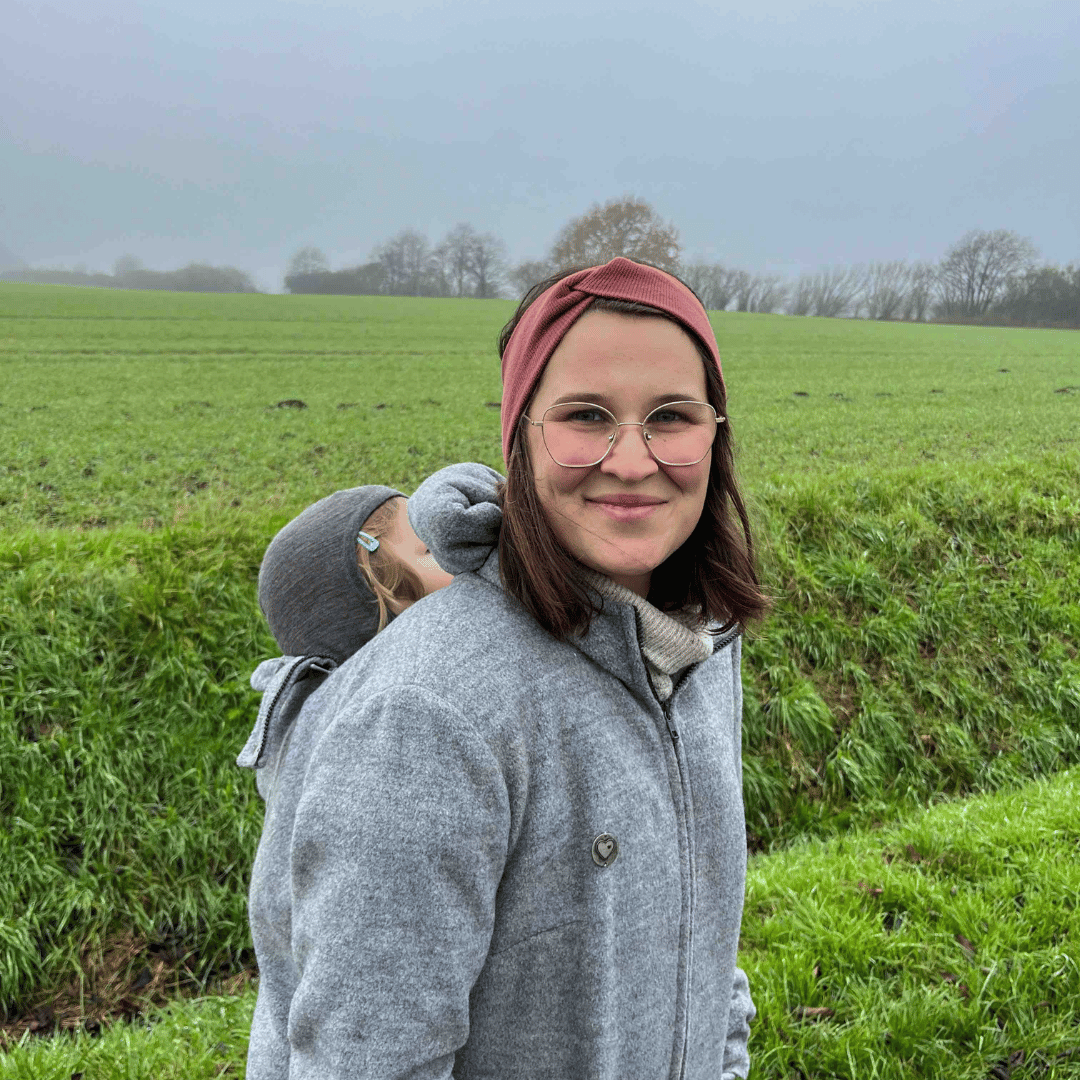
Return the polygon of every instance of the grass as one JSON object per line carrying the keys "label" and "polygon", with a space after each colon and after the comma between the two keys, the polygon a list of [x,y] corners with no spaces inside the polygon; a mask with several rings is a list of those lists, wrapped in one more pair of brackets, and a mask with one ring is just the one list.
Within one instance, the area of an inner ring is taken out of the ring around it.
{"label": "grass", "polygon": [[[45,1075],[49,1054],[104,1053],[87,1075],[137,1075],[160,1060],[184,1076],[236,1062],[243,1000],[205,997],[251,966],[245,885],[262,818],[251,777],[231,764],[255,715],[247,674],[273,648],[254,603],[254,581],[264,544],[295,511],[334,488],[378,480],[407,490],[449,460],[498,461],[498,370],[492,339],[513,305],[497,302],[152,294],[30,286],[0,286],[0,522],[0,1011],[10,1041],[27,1028],[101,1026],[101,1039],[31,1040],[0,1058],[0,1075]],[[840,949],[855,909],[886,920],[887,876],[931,892],[952,862],[912,828],[970,812],[1010,852],[1027,841],[998,822],[1009,795],[939,807],[935,803],[1013,789],[1080,760],[1080,422],[1080,336],[1066,333],[876,324],[725,314],[715,316],[774,615],[746,645],[743,786],[755,859],[748,910],[760,913],[760,880],[777,882],[776,915],[746,924],[747,957],[759,1006],[755,1076],[890,1076],[893,1060],[936,1075],[906,1034],[945,1024],[940,998],[967,1018],[936,1039],[951,1078],[1024,1051],[1034,1075],[1068,1076],[1066,1014],[1041,1007],[1005,1020],[1030,1040],[992,1036],[972,977],[943,985],[872,960],[908,940],[895,921],[884,938],[858,928],[852,953]],[[133,1016],[195,992],[197,1004],[169,1006],[179,1032],[188,1007],[227,1048],[220,1060],[194,1039],[190,1069],[168,1026],[106,1028],[110,1017]],[[964,889],[934,898],[941,919],[958,920],[969,907]],[[903,925],[925,931],[935,966],[943,940],[913,907]],[[832,1008],[828,1022],[792,1021],[796,1006]],[[1000,870],[980,855],[970,879],[990,887]],[[1001,947],[1027,954],[1025,922]],[[881,822],[899,831],[883,867]],[[1046,849],[1061,864],[1074,857],[1047,832]],[[841,979],[820,957],[835,953],[852,966]],[[803,935],[823,974],[808,981]],[[960,932],[982,949],[977,922]]]}
{"label": "grass", "polygon": [[[72,972],[100,967],[86,956],[109,951],[119,938],[135,938],[144,946],[129,951],[129,982],[159,959],[169,962],[154,988],[166,992],[201,987],[219,973],[235,972],[251,961],[244,886],[262,822],[249,775],[233,765],[256,699],[245,683],[254,658],[270,654],[272,642],[257,616],[251,589],[261,546],[255,537],[188,530],[165,538],[133,530],[105,534],[23,534],[1,551],[3,632],[0,638],[0,820],[0,1008],[27,1001],[32,1011],[53,999]],[[127,984],[120,977],[116,997],[122,1000]]]}
{"label": "grass", "polygon": [[[295,511],[329,491],[375,478],[407,490],[449,460],[480,460],[499,467],[499,366],[492,342],[514,305],[504,301],[286,296],[208,296],[0,284],[0,447],[0,522],[65,527],[105,527],[146,522],[150,527],[191,515],[234,516],[270,506]],[[1080,335],[1063,332],[869,323],[721,313],[713,315],[731,394],[729,413],[741,447],[741,467],[749,482],[804,475],[831,478],[838,468],[870,476],[883,469],[937,463],[950,468],[1077,452],[1080,447]],[[302,400],[306,409],[277,405]]]}
{"label": "grass", "polygon": [[90,1080],[204,1080],[242,1076],[255,993],[250,989],[239,995],[189,999],[154,1011],[135,1024],[115,1024],[96,1036],[81,1032],[48,1040],[29,1036],[0,1057],[0,1080],[71,1080],[74,1076]]}
{"label": "grass", "polygon": [[[144,946],[130,953],[129,978],[162,957],[170,962],[155,990],[203,989],[209,980],[251,964],[244,892],[262,818],[251,777],[233,766],[258,702],[245,681],[258,660],[274,651],[254,602],[254,583],[263,547],[280,520],[93,531],[23,530],[0,545],[0,709],[0,814],[8,827],[0,836],[0,1005],[32,1011],[52,999],[73,970],[86,969],[85,949],[107,950],[119,934],[135,934]],[[779,597],[775,614],[747,648],[744,773],[748,828],[758,850],[892,818],[940,798],[1000,789],[1080,760],[1080,674],[1075,629],[1080,623],[1080,507],[1076,466],[1041,464],[954,481],[925,469],[842,490],[804,483],[758,490],[767,537],[766,577]]]}
{"label": "grass", "polygon": [[1080,773],[1075,768],[1014,791],[933,808],[896,828],[823,842],[812,841],[774,855],[753,860],[749,874],[741,954],[759,1011],[751,1039],[755,1076],[899,1080],[913,1075],[983,1080],[995,1065],[1016,1077],[1080,1075],[1080,971],[1073,947],[1080,933]]}
{"label": "grass", "polygon": [[766,581],[778,598],[776,612],[745,649],[744,790],[749,830],[759,846],[840,830],[856,822],[884,821],[936,798],[991,790],[1080,761],[1080,461],[1049,458],[1023,465],[970,467],[958,473],[932,466],[869,477],[757,486],[766,547],[763,556]]}

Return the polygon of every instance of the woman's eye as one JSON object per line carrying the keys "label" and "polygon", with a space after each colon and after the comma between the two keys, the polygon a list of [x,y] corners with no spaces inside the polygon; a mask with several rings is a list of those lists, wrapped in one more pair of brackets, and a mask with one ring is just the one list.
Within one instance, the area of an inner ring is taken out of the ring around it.
{"label": "woman's eye", "polygon": [[649,423],[664,424],[670,424],[687,421],[687,417],[677,409],[664,409],[653,413],[649,418]]}
{"label": "woman's eye", "polygon": [[604,413],[599,410],[593,409],[577,409],[567,415],[564,419],[570,421],[581,423],[604,423],[608,422],[608,418]]}

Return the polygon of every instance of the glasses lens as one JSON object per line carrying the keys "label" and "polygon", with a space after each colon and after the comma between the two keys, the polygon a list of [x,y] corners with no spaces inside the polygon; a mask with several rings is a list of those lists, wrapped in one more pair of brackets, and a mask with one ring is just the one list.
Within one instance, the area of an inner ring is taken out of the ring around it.
{"label": "glasses lens", "polygon": [[617,430],[615,417],[605,409],[592,404],[571,402],[553,406],[545,412],[543,420],[543,435],[548,451],[557,463],[570,467],[579,467],[595,464],[604,457]]}
{"label": "glasses lens", "polygon": [[650,450],[658,461],[672,465],[683,465],[694,464],[702,460],[710,450],[715,437],[717,422],[713,408],[706,403],[684,401],[663,405],[649,414],[644,423],[644,430]]}

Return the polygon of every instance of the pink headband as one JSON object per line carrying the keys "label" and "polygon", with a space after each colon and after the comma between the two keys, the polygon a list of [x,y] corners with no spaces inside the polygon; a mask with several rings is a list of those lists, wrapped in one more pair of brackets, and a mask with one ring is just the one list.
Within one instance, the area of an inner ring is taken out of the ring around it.
{"label": "pink headband", "polygon": [[619,256],[604,265],[586,269],[566,277],[549,288],[532,303],[516,327],[505,349],[502,361],[502,394],[501,417],[504,458],[508,463],[515,430],[529,399],[550,357],[567,331],[598,297],[631,301],[650,305],[676,318],[688,332],[705,346],[721,374],[721,366],[714,334],[702,304],[687,287],[669,274]]}

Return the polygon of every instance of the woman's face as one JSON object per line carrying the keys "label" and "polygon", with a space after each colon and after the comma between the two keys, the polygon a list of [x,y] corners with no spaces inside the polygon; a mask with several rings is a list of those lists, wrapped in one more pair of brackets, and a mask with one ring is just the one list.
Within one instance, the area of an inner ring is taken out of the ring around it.
{"label": "woman's face", "polygon": [[402,562],[417,574],[427,595],[451,583],[452,576],[440,568],[424,543],[413,530],[408,518],[405,498],[395,498],[396,509],[394,527],[379,540]]}
{"label": "woman's face", "polygon": [[[640,427],[620,427],[611,452],[596,466],[572,469],[556,464],[545,448],[540,427],[526,426],[534,483],[548,521],[564,547],[582,563],[646,597],[653,571],[688,539],[701,516],[709,479],[711,453],[695,466],[662,466],[648,453]],[[628,316],[607,312],[587,312],[567,331],[544,370],[526,413],[533,420],[540,420],[549,406],[564,401],[594,402],[607,408],[621,422],[640,422],[661,403],[680,400],[708,401],[704,365],[693,340],[679,327],[666,319]]]}

